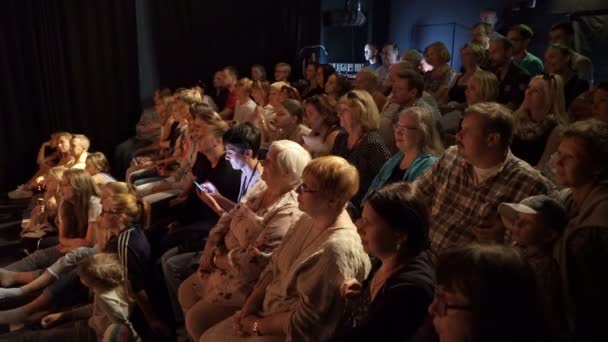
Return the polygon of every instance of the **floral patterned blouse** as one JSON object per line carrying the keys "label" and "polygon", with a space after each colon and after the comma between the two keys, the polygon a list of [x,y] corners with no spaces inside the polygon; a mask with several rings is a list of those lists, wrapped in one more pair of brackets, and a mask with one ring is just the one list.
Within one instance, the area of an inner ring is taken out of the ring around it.
{"label": "floral patterned blouse", "polygon": [[210,241],[221,241],[221,245],[228,250],[228,257],[231,268],[227,270],[215,269],[202,278],[198,287],[199,294],[203,300],[221,305],[242,306],[256,283],[261,272],[265,269],[272,254],[282,241],[283,237],[293,226],[303,213],[298,209],[297,194],[293,191],[285,193],[281,198],[271,205],[265,208],[260,208],[260,204],[267,189],[265,182],[260,180],[248,192],[239,205],[221,217],[219,221],[209,234],[217,236]]}

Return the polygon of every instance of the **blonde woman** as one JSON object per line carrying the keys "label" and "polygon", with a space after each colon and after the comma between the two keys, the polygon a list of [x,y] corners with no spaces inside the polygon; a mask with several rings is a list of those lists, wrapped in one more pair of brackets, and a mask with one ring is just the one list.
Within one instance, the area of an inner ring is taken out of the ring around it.
{"label": "blonde woman", "polygon": [[359,191],[352,199],[353,204],[356,208],[360,207],[361,201],[373,179],[384,164],[390,157],[390,152],[378,132],[379,122],[379,112],[371,95],[365,91],[355,90],[348,93],[340,99],[338,106],[338,113],[340,120],[340,124],[345,131],[339,134],[336,138],[331,154],[342,157],[355,166],[359,172],[360,178]]}
{"label": "blonde woman", "polygon": [[186,327],[191,338],[195,341],[210,327],[228,317],[242,306],[275,249],[279,246],[283,238],[302,214],[298,209],[296,189],[304,169],[311,159],[309,153],[293,141],[281,140],[272,143],[267,157],[264,162],[264,169],[261,179],[248,193],[240,205],[224,215],[210,233],[203,254],[200,259],[200,269],[183,282],[179,288],[179,303],[184,312]]}
{"label": "blonde woman", "polygon": [[410,107],[401,112],[398,120],[394,127],[395,141],[399,151],[385,163],[372,182],[367,192],[366,197],[375,191],[390,183],[403,181],[408,182],[412,182],[437,160],[443,154],[444,148],[440,139],[439,134],[434,124],[432,114],[426,109],[419,107]]}
{"label": "blonde woman", "polygon": [[249,78],[242,78],[236,83],[235,87],[236,101],[233,120],[239,123],[242,122],[249,121],[253,115],[257,107],[255,102],[251,98],[253,83]]}
{"label": "blonde woman", "polygon": [[560,75],[547,74],[542,76],[536,76],[529,82],[522,105],[514,114],[515,119],[514,134],[511,150],[513,154],[527,162],[531,165],[543,170],[550,157],[557,149],[560,133],[569,120],[565,108],[565,100],[563,90],[563,82]]}

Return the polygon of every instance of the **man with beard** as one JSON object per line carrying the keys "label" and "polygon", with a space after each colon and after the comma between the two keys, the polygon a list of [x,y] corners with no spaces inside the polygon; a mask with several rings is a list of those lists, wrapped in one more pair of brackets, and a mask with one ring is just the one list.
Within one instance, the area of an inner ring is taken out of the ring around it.
{"label": "man with beard", "polygon": [[523,101],[525,93],[530,77],[528,73],[520,67],[515,64],[512,59],[513,55],[513,48],[510,40],[503,36],[499,36],[490,40],[489,55],[489,59],[492,70],[496,75],[499,81],[499,93],[497,101],[513,110],[519,107]]}

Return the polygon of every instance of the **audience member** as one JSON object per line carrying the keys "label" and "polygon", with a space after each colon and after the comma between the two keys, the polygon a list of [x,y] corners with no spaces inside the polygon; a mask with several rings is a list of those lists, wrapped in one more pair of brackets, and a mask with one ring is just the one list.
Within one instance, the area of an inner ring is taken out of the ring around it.
{"label": "audience member", "polygon": [[394,341],[410,339],[422,324],[427,316],[427,309],[432,301],[435,283],[434,264],[434,257],[429,248],[428,233],[428,216],[425,206],[414,198],[412,185],[405,183],[397,183],[385,187],[373,193],[365,203],[362,218],[358,228],[365,251],[376,260],[369,275],[362,284],[355,279],[347,279],[341,289],[341,294],[349,299],[337,334],[331,341],[369,341],[377,339]]}
{"label": "audience member", "polygon": [[556,151],[559,144],[559,136],[569,121],[567,114],[565,110],[562,78],[558,75],[548,74],[544,76],[536,76],[530,82],[526,91],[525,98],[519,109],[514,112],[515,126],[511,148],[513,154],[540,170],[545,171],[551,155]]}
{"label": "audience member", "polygon": [[569,48],[572,53],[571,62],[572,68],[580,79],[584,80],[591,84],[593,83],[593,64],[589,58],[575,51],[575,32],[572,22],[564,22],[553,25],[549,33],[549,45],[557,44],[561,44]]}
{"label": "audience member", "polygon": [[420,107],[410,107],[399,113],[399,118],[394,127],[395,142],[398,150],[383,166],[373,180],[367,192],[366,197],[378,190],[386,184],[401,181],[408,182],[412,182],[429,168],[442,155],[444,150],[431,113],[427,110]]}
{"label": "audience member", "polygon": [[370,264],[354,225],[345,209],[348,201],[358,190],[358,174],[355,168],[342,158],[331,156],[314,159],[304,170],[301,184],[298,188],[299,209],[305,213],[273,254],[268,265],[241,309],[232,317],[207,330],[200,341],[222,341],[228,339],[235,341],[245,341],[250,335],[261,341],[289,340],[294,341],[325,341],[334,334],[346,302],[338,293],[345,279],[353,278],[362,283],[369,272]]}
{"label": "audience member", "polygon": [[395,63],[399,60],[399,48],[397,44],[391,43],[384,43],[381,54],[382,66],[381,66],[375,70],[378,74],[380,89],[384,94],[388,94],[390,91],[391,83],[389,71],[390,66]]}
{"label": "audience member", "polygon": [[608,81],[600,81],[593,93],[593,97],[592,114],[593,118],[608,124]]}
{"label": "audience member", "polygon": [[366,91],[371,94],[374,99],[374,101],[379,109],[383,108],[386,102],[386,96],[379,91],[378,75],[372,68],[364,67],[357,73],[354,84],[354,89],[358,90],[362,90]]}
{"label": "audience member", "polygon": [[572,57],[572,50],[565,46],[560,44],[552,44],[547,49],[545,53],[545,68],[547,72],[561,76],[564,84],[564,92],[566,109],[568,109],[576,97],[589,90],[589,85],[588,81],[581,79],[573,70]]}
{"label": "audience member", "polygon": [[434,328],[441,341],[463,342],[468,341],[493,341],[502,342],[519,341],[526,342],[555,340],[545,322],[533,274],[529,266],[521,255],[515,248],[496,245],[477,245],[473,244],[449,250],[439,256],[436,272],[438,286],[435,290],[435,297],[428,311],[432,315]]}
{"label": "audience member", "polygon": [[401,62],[405,68],[397,72],[394,77],[392,91],[380,115],[379,132],[386,146],[392,151],[396,151],[394,140],[393,126],[397,121],[399,113],[403,110],[410,107],[421,107],[430,111],[433,115],[434,123],[441,132],[439,121],[441,117],[437,108],[431,105],[423,99],[424,81],[422,75],[416,71],[407,67],[407,63]]}
{"label": "audience member", "polygon": [[321,94],[324,91],[319,86],[317,82],[316,71],[319,65],[319,64],[313,62],[306,64],[305,75],[305,80],[307,83],[306,87],[301,91],[303,101],[304,100],[313,96]]}
{"label": "audience member", "polygon": [[236,83],[235,88],[236,101],[233,120],[239,123],[242,122],[249,121],[253,115],[256,108],[257,108],[256,103],[252,100],[251,96],[253,84],[253,81],[247,78],[242,78]]}
{"label": "audience member", "polygon": [[275,83],[276,82],[284,82],[288,84],[289,84],[289,80],[291,73],[291,67],[288,63],[280,62],[275,65],[274,74]]}
{"label": "audience member", "polygon": [[224,107],[218,107],[222,110],[218,113],[226,120],[230,120],[233,118],[237,97],[235,91],[235,87],[238,80],[238,74],[235,68],[231,66],[227,66],[222,71],[222,79],[221,83],[223,88],[227,89],[228,93],[226,101]]}
{"label": "audience member", "polygon": [[255,82],[267,81],[267,75],[266,70],[264,66],[260,64],[254,64],[251,68],[251,79],[254,83]]}
{"label": "audience member", "polygon": [[340,125],[345,130],[337,135],[331,154],[345,158],[348,162],[355,166],[360,176],[357,192],[352,199],[353,208],[359,208],[362,200],[374,177],[390,157],[390,153],[378,132],[379,124],[379,117],[378,110],[370,94],[364,91],[355,90],[348,93],[340,99],[338,107],[338,115],[340,119]]}
{"label": "audience member", "polygon": [[217,105],[218,109],[224,109],[227,104],[229,93],[230,91],[224,85],[224,70],[222,69],[215,72],[213,78],[213,89],[209,95]]}
{"label": "audience member", "polygon": [[535,76],[543,73],[544,69],[543,62],[536,56],[531,53],[527,50],[534,33],[530,27],[523,24],[515,25],[510,28],[507,34],[507,38],[512,42],[513,58],[514,63],[526,71],[531,76]]}
{"label": "audience member", "polygon": [[491,67],[498,79],[499,83],[499,93],[496,101],[502,104],[513,110],[520,106],[524,98],[524,93],[530,78],[527,72],[512,61],[513,50],[511,41],[501,35],[492,39],[490,43],[489,54],[489,59]]}
{"label": "audience member", "polygon": [[304,101],[305,117],[311,129],[310,135],[302,137],[304,141],[304,147],[310,152],[313,157],[323,156],[329,154],[334,145],[335,140],[340,131],[340,122],[336,111],[337,101],[326,95],[316,95]]}
{"label": "audience member", "polygon": [[595,339],[603,334],[605,324],[603,319],[597,315],[598,310],[608,304],[608,295],[605,290],[608,286],[608,276],[605,270],[608,246],[608,126],[604,123],[592,119],[574,123],[564,131],[562,140],[558,148],[558,156],[555,162],[555,178],[558,185],[569,188],[560,192],[560,197],[564,203],[569,221],[561,241],[557,247],[556,252],[563,282],[565,312],[576,341],[587,341]]}
{"label": "audience member", "polygon": [[303,137],[309,135],[311,131],[309,128],[302,124],[304,117],[304,108],[300,102],[292,99],[287,99],[282,102],[280,106],[276,110],[276,114],[273,120],[273,125],[276,129],[276,131],[270,133],[271,141],[282,140],[286,139],[302,144],[304,143]]}
{"label": "audience member", "polygon": [[416,70],[420,70],[421,68],[421,64],[424,58],[423,54],[421,52],[416,49],[412,49],[405,51],[403,55],[401,60],[410,64],[411,68]]}
{"label": "audience member", "polygon": [[211,231],[202,255],[199,270],[190,276],[179,286],[179,303],[184,312],[186,327],[192,340],[197,341],[207,329],[227,318],[244,305],[247,298],[276,248],[280,245],[282,240],[302,214],[298,209],[296,188],[300,181],[304,169],[311,159],[307,151],[297,144],[286,139],[272,143],[267,157],[264,161],[264,171],[259,182],[248,192],[240,205],[226,214]]}
{"label": "audience member", "polygon": [[474,25],[471,30],[471,36],[470,43],[475,44],[482,46],[485,50],[489,50],[490,39],[494,32],[491,25],[484,22],[481,22]]}
{"label": "audience member", "polygon": [[513,120],[511,112],[500,104],[484,102],[470,106],[465,112],[460,132],[456,136],[458,145],[448,148],[443,156],[426,172],[416,179],[417,192],[427,205],[430,211],[430,236],[433,248],[440,252],[453,245],[462,245],[478,239],[482,241],[495,240],[502,241],[504,236],[504,228],[498,220],[497,206],[504,201],[515,202],[532,195],[549,193],[551,185],[541,174],[526,163],[511,154],[509,147],[512,140]]}
{"label": "audience member", "polygon": [[376,45],[372,43],[367,43],[364,47],[364,56],[366,61],[365,66],[373,70],[375,70],[379,68],[382,64],[381,60],[378,55],[378,49]]}
{"label": "audience member", "polygon": [[73,160],[65,166],[70,168],[85,169],[86,165],[86,161],[88,154],[88,150],[90,146],[90,142],[88,138],[84,135],[80,134],[73,134],[70,143],[70,150]]}
{"label": "audience member", "polygon": [[447,93],[450,85],[457,73],[452,69],[448,63],[451,58],[450,52],[443,42],[435,42],[426,47],[425,52],[426,61],[433,67],[433,70],[429,71],[424,74],[424,89],[428,92],[437,100],[443,98]]}
{"label": "audience member", "polygon": [[324,92],[327,81],[330,76],[336,73],[334,67],[329,64],[321,64],[317,67],[316,74],[316,82],[318,87]]}
{"label": "audience member", "polygon": [[497,11],[491,8],[485,8],[480,11],[480,22],[483,23],[487,24],[492,29],[488,31],[490,35],[495,35],[493,34],[499,31],[495,28],[499,20],[498,21]]}
{"label": "audience member", "polygon": [[92,178],[93,182],[98,186],[101,186],[109,182],[113,182],[117,181],[110,175],[110,166],[108,161],[104,154],[100,152],[95,152],[89,154],[86,159],[85,169],[89,174]]}
{"label": "audience member", "polygon": [[350,90],[351,86],[350,82],[347,77],[335,73],[329,77],[325,86],[325,94],[331,97],[336,101]]}

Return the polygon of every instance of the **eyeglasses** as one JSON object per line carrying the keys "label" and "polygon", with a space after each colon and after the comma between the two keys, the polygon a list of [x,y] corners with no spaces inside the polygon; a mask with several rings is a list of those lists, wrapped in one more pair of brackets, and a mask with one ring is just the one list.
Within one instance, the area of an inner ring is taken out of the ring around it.
{"label": "eyeglasses", "polygon": [[418,127],[411,127],[403,125],[398,125],[400,124],[396,123],[392,125],[395,132],[399,131],[406,132],[414,131],[418,130]]}
{"label": "eyeglasses", "polygon": [[473,307],[468,304],[452,304],[448,303],[445,297],[440,288],[435,289],[434,301],[432,307],[433,313],[440,317],[446,316],[449,309],[450,310],[455,310],[469,312],[473,312]]}
{"label": "eyeglasses", "polygon": [[301,194],[304,193],[314,193],[319,192],[318,190],[314,190],[309,188],[305,183],[301,183],[296,189],[296,192]]}

